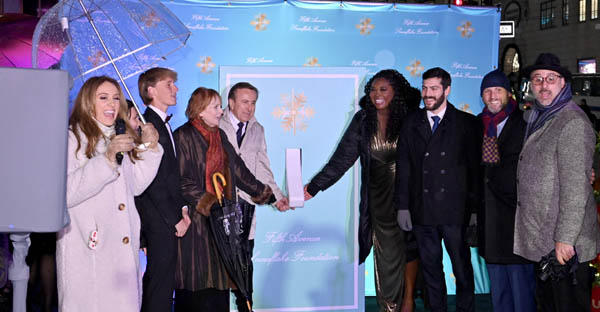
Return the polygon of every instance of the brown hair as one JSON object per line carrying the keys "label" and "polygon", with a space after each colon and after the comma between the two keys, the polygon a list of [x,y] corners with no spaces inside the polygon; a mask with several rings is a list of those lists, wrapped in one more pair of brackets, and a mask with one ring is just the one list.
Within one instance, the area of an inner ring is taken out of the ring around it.
{"label": "brown hair", "polygon": [[149,105],[153,100],[148,93],[148,87],[155,87],[158,82],[167,78],[171,78],[175,81],[177,81],[177,73],[170,69],[159,67],[155,67],[146,71],[139,76],[138,83],[139,94],[145,105]]}
{"label": "brown hair", "polygon": [[209,105],[212,100],[216,98],[221,99],[217,91],[213,89],[209,89],[202,87],[198,87],[200,88],[195,89],[190,98],[185,113],[188,119],[191,120],[197,118],[200,113]]}
{"label": "brown hair", "polygon": [[428,70],[422,74],[422,77],[423,81],[432,78],[440,78],[441,80],[441,84],[443,87],[444,92],[451,84],[451,76],[448,72],[443,69],[439,67],[435,67]]}
{"label": "brown hair", "polygon": [[[76,98],[69,120],[69,128],[73,133],[77,140],[77,145],[76,154],[81,147],[80,130],[89,141],[85,149],[85,154],[87,158],[92,158],[95,153],[96,147],[103,134],[97,123],[94,119],[95,113],[95,104],[96,92],[100,85],[106,82],[113,84],[118,90],[120,103],[118,117],[127,121],[127,102],[119,84],[112,78],[105,76],[91,77],[83,84]],[[126,122],[127,133],[131,135],[137,144],[142,142],[133,129],[132,130]],[[135,159],[139,159],[135,150],[129,153],[130,158]]]}

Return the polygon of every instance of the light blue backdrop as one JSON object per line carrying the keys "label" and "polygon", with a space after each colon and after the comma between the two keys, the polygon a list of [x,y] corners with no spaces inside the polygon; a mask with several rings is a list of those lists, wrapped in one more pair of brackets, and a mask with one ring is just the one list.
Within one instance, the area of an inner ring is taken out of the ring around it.
{"label": "light blue backdrop", "polygon": [[[191,92],[198,86],[213,88],[225,93],[225,78],[218,73],[222,66],[245,66],[259,70],[256,66],[280,66],[319,68],[328,71],[327,67],[357,67],[358,71],[366,69],[366,80],[380,69],[393,68],[401,72],[413,86],[420,87],[422,73],[429,68],[439,66],[451,73],[453,81],[449,100],[458,108],[477,114],[482,108],[479,92],[481,78],[497,66],[500,12],[495,8],[467,8],[442,5],[425,5],[284,1],[276,0],[235,2],[170,0],[162,2],[193,32],[185,48],[162,64],[179,72],[179,106],[169,109],[174,116],[171,122],[175,128],[186,121],[184,113]],[[351,171],[345,179],[315,199],[322,202],[335,201],[345,215],[336,214],[337,210],[308,202],[307,208],[284,214],[259,208],[258,236],[266,241],[257,247],[257,275],[255,279],[257,308],[296,311],[311,310],[305,307],[337,305],[346,306],[354,296],[352,287],[331,288],[332,283],[355,284],[356,278],[340,277],[346,273],[327,270],[309,263],[301,264],[308,271],[300,277],[292,277],[295,268],[285,267],[290,264],[267,259],[278,252],[282,255],[288,247],[292,251],[319,246],[310,252],[328,252],[340,255],[341,271],[354,269],[346,256],[354,253],[355,230],[352,223],[355,195],[348,183],[358,179]],[[299,82],[293,89],[321,93],[317,98],[330,99],[326,104],[314,105],[315,115],[309,122],[308,131],[291,136],[281,130],[281,124],[273,117],[273,107],[282,105],[280,99],[266,96],[265,90],[284,88],[286,81],[274,79],[251,80],[261,89],[256,117],[265,124],[270,155],[277,182],[283,182],[283,151],[285,147],[303,147],[304,181],[308,181],[332,153],[354,109],[355,98],[362,96],[363,81],[356,96],[347,86],[326,84],[318,79]],[[284,244],[276,243],[267,244],[269,233],[293,235],[300,232],[308,237],[320,237],[321,243]],[[473,254],[477,292],[489,292],[489,287],[482,259]],[[366,295],[375,295],[372,280],[372,262],[367,262],[365,275],[359,274],[359,280],[366,276]],[[455,287],[449,260],[445,257],[448,293],[455,293]],[[127,84],[135,91],[137,79],[129,79]],[[306,287],[312,291],[295,294],[294,289]],[[353,302],[343,309],[355,310]],[[323,120],[324,112],[332,119]],[[330,242],[346,242],[338,246]],[[363,305],[359,302],[357,310],[362,310]]]}
{"label": "light blue backdrop", "polygon": [[[364,305],[364,283],[362,267],[358,266],[357,228],[358,198],[357,168],[352,168],[332,187],[294,211],[282,213],[267,206],[257,207],[257,223],[254,254],[254,292],[255,310],[272,309],[294,309],[288,311],[327,310],[357,310]],[[285,157],[285,148],[302,148],[303,174],[316,173],[330,156],[340,137],[358,107],[358,97],[366,72],[362,67],[240,67],[221,66],[220,71],[220,86],[222,97],[226,100],[229,87],[237,82],[246,81],[257,87],[260,93],[255,116],[266,129],[266,139],[273,172],[279,185],[284,187]]]}
{"label": "light blue backdrop", "polygon": [[[414,87],[421,87],[421,73],[430,68],[439,66],[451,73],[453,80],[450,101],[456,106],[469,112],[478,113],[483,107],[478,93],[481,77],[497,66],[500,12],[496,8],[482,7],[467,8],[442,5],[391,4],[328,2],[311,2],[271,0],[257,1],[196,1],[172,0],[162,2],[193,32],[186,47],[162,64],[176,69],[179,74],[179,106],[174,111],[174,126],[185,123],[184,109],[190,94],[198,86],[218,89],[219,66],[313,66],[317,67],[340,66],[367,67],[369,77],[381,69],[394,68],[401,72]],[[131,79],[127,82],[133,89],[137,90],[136,79]]]}

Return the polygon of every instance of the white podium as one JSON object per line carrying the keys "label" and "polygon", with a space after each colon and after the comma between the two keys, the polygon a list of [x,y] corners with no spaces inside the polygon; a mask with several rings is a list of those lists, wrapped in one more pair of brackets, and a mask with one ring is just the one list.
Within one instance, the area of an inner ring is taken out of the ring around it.
{"label": "white podium", "polygon": [[0,68],[0,93],[2,97],[4,117],[0,125],[0,143],[3,151],[0,155],[0,171],[3,177],[0,193],[3,203],[0,213],[0,232],[10,232],[14,247],[13,262],[9,268],[9,278],[13,284],[13,312],[26,312],[26,299],[29,270],[24,261],[30,244],[29,232],[55,232],[63,228],[69,221],[66,209],[66,165],[69,91],[68,86],[68,73],[58,70],[45,70],[13,68]]}
{"label": "white podium", "polygon": [[301,148],[286,148],[286,184],[289,201],[289,206],[295,208],[304,206],[304,195],[301,170],[302,166],[301,155]]}

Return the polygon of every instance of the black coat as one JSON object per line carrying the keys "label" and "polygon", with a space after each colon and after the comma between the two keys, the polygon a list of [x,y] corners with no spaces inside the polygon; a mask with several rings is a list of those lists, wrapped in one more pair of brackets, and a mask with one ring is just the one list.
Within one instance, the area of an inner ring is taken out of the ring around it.
{"label": "black coat", "polygon": [[464,224],[468,222],[471,213],[476,212],[481,197],[480,138],[482,132],[480,121],[475,116],[458,110],[448,102],[445,114],[433,136],[424,108],[408,116],[402,128],[397,146],[395,205],[397,209],[410,210],[413,224],[419,225]]}
{"label": "black coat", "polygon": [[316,176],[311,180],[310,184],[320,190],[325,190],[337,182],[354,163],[360,157],[361,171],[361,182],[359,212],[360,210],[358,235],[359,249],[359,263],[363,263],[369,254],[372,246],[372,230],[368,202],[368,190],[370,163],[370,138],[366,131],[366,111],[361,110],[354,115],[350,124],[346,130],[335,151],[328,162]]}
{"label": "black coat", "polygon": [[526,127],[526,123],[523,118],[523,113],[517,107],[508,118],[498,138],[498,144],[500,156],[500,163],[495,167],[484,166],[484,203],[478,213],[478,241],[479,253],[489,263],[508,264],[529,263],[526,259],[513,254],[514,229],[517,198],[516,172],[520,153],[523,146]]}
{"label": "black coat", "polygon": [[[215,288],[221,290],[227,289],[232,286],[211,231],[208,218],[198,211],[209,211],[213,205],[217,205],[216,196],[206,191],[206,156],[209,146],[207,141],[191,122],[187,122],[176,130],[173,134],[178,154],[178,170],[180,174],[182,194],[190,208],[190,217],[192,222],[185,236],[177,241],[177,259],[175,279],[176,289],[182,289],[194,291],[210,288]],[[253,176],[228,140],[224,131],[216,127],[216,131],[220,132],[221,143],[225,154],[226,169],[223,173],[227,182],[223,191],[225,197],[234,200],[236,187],[253,197],[253,201],[259,204],[272,203],[275,199],[269,187],[263,184]]]}
{"label": "black coat", "polygon": [[159,135],[159,142],[164,149],[164,153],[156,176],[148,188],[139,196],[134,199],[139,212],[142,223],[142,236],[145,231],[155,232],[166,232],[172,235],[175,233],[175,225],[182,219],[181,208],[187,204],[181,195],[178,162],[176,158],[170,138],[169,130],[158,114],[148,107],[144,114],[146,121],[153,124]]}

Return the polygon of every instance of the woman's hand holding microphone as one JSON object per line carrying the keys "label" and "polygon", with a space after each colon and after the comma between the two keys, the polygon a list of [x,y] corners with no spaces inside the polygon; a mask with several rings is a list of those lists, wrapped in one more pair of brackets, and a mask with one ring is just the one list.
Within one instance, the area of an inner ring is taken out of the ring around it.
{"label": "woman's hand holding microphone", "polygon": [[[136,147],[133,137],[128,133],[123,134],[115,135],[111,140],[108,145],[105,155],[111,163],[117,163],[116,156],[119,153],[124,153],[132,151]],[[141,126],[142,132],[142,141],[147,148],[153,149],[157,146],[158,142],[159,136],[157,131],[151,123],[146,124]]]}
{"label": "woman's hand holding microphone", "polygon": [[105,155],[112,164],[116,163],[116,157],[117,153],[125,153],[131,151],[135,146],[133,138],[130,134],[126,133],[125,134],[115,135],[110,141],[107,148]]}

